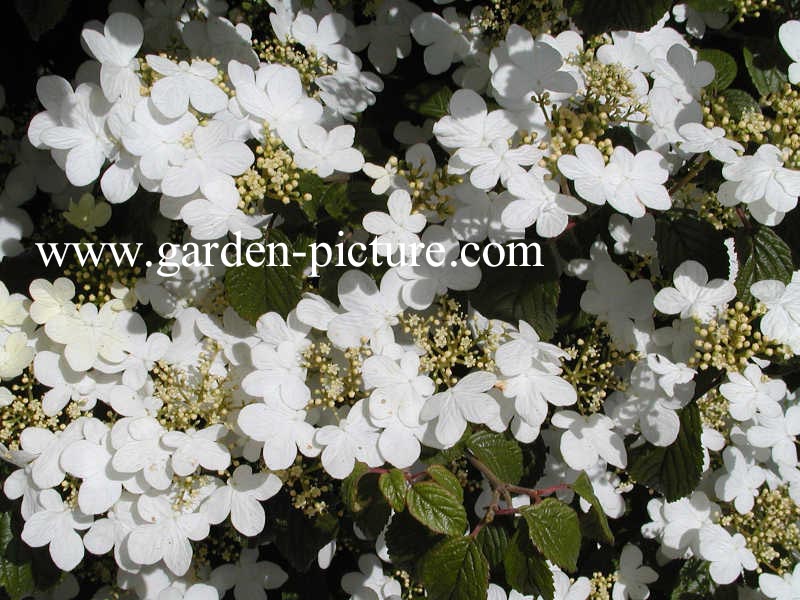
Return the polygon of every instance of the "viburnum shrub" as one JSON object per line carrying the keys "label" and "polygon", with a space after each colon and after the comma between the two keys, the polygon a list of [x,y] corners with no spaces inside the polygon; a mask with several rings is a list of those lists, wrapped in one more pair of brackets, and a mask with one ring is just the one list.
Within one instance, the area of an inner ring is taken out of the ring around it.
{"label": "viburnum shrub", "polygon": [[[85,61],[62,73],[55,54],[42,62],[35,90],[16,89],[1,119],[0,270],[0,475],[5,496],[0,507],[0,598],[193,599],[511,600],[800,598],[800,471],[798,464],[800,358],[800,212],[800,4],[794,0],[417,0],[145,0],[113,0],[89,23],[79,2],[15,2],[33,37],[58,35],[58,48],[83,48]],[[247,257],[278,245],[286,254],[273,265],[229,260],[228,245]],[[80,39],[61,35],[79,18]]]}

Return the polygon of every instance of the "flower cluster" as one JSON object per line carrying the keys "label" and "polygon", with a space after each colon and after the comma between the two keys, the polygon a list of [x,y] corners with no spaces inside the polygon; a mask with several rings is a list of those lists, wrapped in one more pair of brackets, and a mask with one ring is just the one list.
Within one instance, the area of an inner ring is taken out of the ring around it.
{"label": "flower cluster", "polygon": [[[279,588],[283,598],[561,600],[740,595],[781,600],[800,596],[800,408],[797,403],[800,344],[798,97],[800,23],[767,2],[678,3],[660,19],[623,30],[613,21],[598,27],[595,3],[564,11],[560,2],[374,0],[368,2],[171,0],[112,0],[105,20],[85,23],[80,41],[89,59],[67,76],[44,74],[34,90],[43,110],[14,122],[2,116],[0,219],[0,467],[10,535],[38,552],[29,566],[52,563],[59,575],[45,583],[6,578],[6,546],[0,547],[0,583],[15,597],[184,599],[261,598]],[[735,87],[738,60],[708,40],[739,40],[762,11],[772,16],[783,53],[770,67],[747,46],[739,65],[757,95]],[[288,241],[294,262],[263,268],[229,264],[223,246],[232,239]],[[348,256],[373,239],[384,262],[346,269],[341,254],[318,273],[301,260],[313,243],[338,241]],[[162,275],[154,251],[169,242],[211,242],[203,259],[175,246],[176,274]],[[535,266],[494,263],[491,253],[522,246],[540,252]],[[50,263],[58,243],[69,243],[76,256]],[[442,259],[407,248],[437,246]]]}

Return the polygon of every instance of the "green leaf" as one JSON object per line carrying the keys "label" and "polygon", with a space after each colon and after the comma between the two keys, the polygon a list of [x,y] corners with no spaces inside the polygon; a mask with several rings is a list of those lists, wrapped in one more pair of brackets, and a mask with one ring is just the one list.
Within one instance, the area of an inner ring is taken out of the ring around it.
{"label": "green leaf", "polygon": [[737,253],[747,257],[739,270],[736,281],[736,286],[739,299],[748,303],[754,300],[749,289],[754,282],[770,279],[779,280],[787,284],[791,279],[794,269],[791,249],[770,227],[758,226],[752,235],[738,235],[736,239]]}
{"label": "green leaf", "polygon": [[762,112],[758,103],[750,94],[742,90],[733,88],[728,88],[721,94],[725,100],[730,113],[733,118],[738,121],[746,112]]}
{"label": "green leaf", "polygon": [[695,558],[691,558],[684,563],[679,571],[675,586],[672,590],[669,600],[687,600],[691,598],[708,598],[712,596],[715,585],[709,574],[707,562]]}
{"label": "green leaf", "polygon": [[594,492],[593,487],[589,478],[585,472],[581,473],[572,485],[573,491],[586,501],[590,503],[599,523],[603,535],[609,544],[614,544],[614,537],[609,526],[608,521],[601,505]]}
{"label": "green leaf", "polygon": [[441,465],[432,465],[427,470],[428,474],[434,481],[442,486],[461,502],[463,502],[463,489],[459,480],[449,469]]}
{"label": "green leaf", "polygon": [[509,541],[508,534],[505,528],[491,524],[488,524],[481,528],[476,538],[476,542],[492,568],[501,563],[506,552]]}
{"label": "green leaf", "polygon": [[304,194],[309,193],[312,198],[303,202],[299,205],[310,221],[317,221],[319,209],[324,208],[329,215],[338,220],[344,220],[348,214],[348,185],[343,182],[327,182],[312,172],[305,171],[300,174],[298,185],[299,191]]}
{"label": "green leaf", "polygon": [[698,261],[706,267],[710,278],[728,278],[728,266],[727,251],[724,244],[724,235],[707,222],[689,215],[685,215],[675,219],[670,219],[663,216],[657,219],[655,237],[658,247],[659,258],[665,277],[670,280],[675,269],[683,262],[690,259]]}
{"label": "green leaf", "polygon": [[489,565],[474,540],[468,537],[452,537],[444,540],[431,549],[424,557],[421,570],[421,577],[429,600],[486,600],[489,582]]}
{"label": "green leaf", "polygon": [[[261,315],[271,311],[277,312],[285,318],[300,300],[303,289],[303,271],[311,256],[306,256],[301,260],[296,260],[293,255],[295,251],[302,252],[308,255],[307,248],[312,239],[301,235],[294,243],[280,230],[272,229],[266,242],[267,251],[265,256],[254,255],[257,260],[264,258],[267,263],[260,268],[246,264],[229,268],[226,272],[225,279],[226,294],[231,305],[241,317],[254,324]],[[287,249],[286,256],[288,265],[283,267],[284,253],[279,244],[285,244]],[[273,257],[269,253],[270,243],[275,243]]]}
{"label": "green leaf", "polygon": [[668,0],[572,0],[565,2],[570,16],[586,36],[616,30],[647,31],[671,8],[672,2]]}
{"label": "green leaf", "polygon": [[16,10],[24,23],[30,36],[34,41],[38,41],[42,35],[53,29],[64,17],[68,11],[72,0],[15,0]]}
{"label": "green leaf", "polygon": [[775,66],[762,66],[762,55],[754,54],[748,47],[743,48],[744,63],[754,85],[760,95],[765,96],[773,92],[778,92],[782,90],[783,86],[788,80],[785,71]]}
{"label": "green leaf", "polygon": [[529,507],[524,508],[520,511],[528,526],[530,538],[533,543],[546,558],[563,569],[572,572],[576,570],[578,556],[580,552],[581,536],[579,520],[576,512],[566,504],[554,498],[548,498]]}
{"label": "green leaf", "polygon": [[467,518],[465,509],[461,501],[452,494],[448,489],[433,481],[427,481],[414,484],[407,493],[407,505],[412,516],[434,532],[451,535],[462,535],[467,526]]}
{"label": "green leaf", "polygon": [[364,463],[360,462],[356,462],[353,470],[350,475],[343,480],[340,489],[340,495],[347,509],[353,512],[358,512],[361,508],[358,503],[358,485],[362,477],[369,472],[369,467]]}
{"label": "green leaf", "polygon": [[421,102],[415,110],[421,115],[435,119],[439,119],[448,114],[449,106],[449,102],[454,92],[448,87],[443,87]]}
{"label": "green leaf", "polygon": [[435,534],[410,515],[408,510],[393,516],[386,530],[385,538],[388,551],[394,564],[414,564],[434,545],[442,539],[441,534]]}
{"label": "green leaf", "polygon": [[503,559],[503,563],[507,581],[512,588],[525,595],[541,596],[546,600],[553,600],[554,594],[554,586],[553,575],[541,553],[533,547],[526,522],[522,522],[510,540]]}
{"label": "green leaf", "polygon": [[9,513],[0,513],[0,586],[12,600],[19,600],[32,594],[35,588],[31,562],[23,561],[14,556],[13,547],[14,538],[11,526],[11,517]]}
{"label": "green leaf", "polygon": [[680,410],[680,429],[677,439],[668,447],[656,447],[648,444],[629,451],[629,472],[634,479],[664,495],[667,500],[672,502],[688,495],[695,489],[700,480],[702,472],[703,454],[700,439],[702,428],[698,406],[693,402]]}
{"label": "green leaf", "polygon": [[398,469],[393,469],[388,472],[380,475],[378,486],[388,502],[396,512],[402,512],[405,506],[407,486],[404,473]]}
{"label": "green leaf", "polygon": [[503,482],[511,484],[517,484],[522,476],[523,470],[523,455],[519,444],[514,440],[507,439],[503,434],[484,431],[473,434],[467,441],[467,447],[474,456],[483,463]]}
{"label": "green leaf", "polygon": [[729,87],[736,77],[737,73],[737,68],[736,61],[729,53],[716,49],[702,49],[698,51],[698,61],[702,60],[711,63],[715,70],[715,76],[711,85],[718,93]]}

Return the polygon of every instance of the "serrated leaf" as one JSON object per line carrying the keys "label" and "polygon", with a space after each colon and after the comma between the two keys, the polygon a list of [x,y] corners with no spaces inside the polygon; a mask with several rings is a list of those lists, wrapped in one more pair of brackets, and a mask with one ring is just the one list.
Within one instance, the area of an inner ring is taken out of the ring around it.
{"label": "serrated leaf", "polygon": [[[266,242],[267,248],[266,256],[256,256],[259,260],[263,257],[267,262],[261,267],[246,264],[229,268],[226,272],[225,279],[226,295],[231,305],[241,317],[252,323],[256,322],[260,316],[268,312],[275,311],[285,318],[295,307],[301,298],[303,287],[303,271],[311,257],[305,256],[298,260],[294,257],[295,251],[308,253],[307,248],[311,242],[310,238],[301,235],[294,243],[280,230],[272,229]],[[287,265],[283,266],[284,253],[279,244],[286,244]],[[274,242],[274,257],[270,257],[268,246]]]}
{"label": "serrated leaf", "polygon": [[410,515],[408,510],[393,516],[386,530],[385,539],[389,554],[394,564],[414,564],[434,545],[443,538],[440,534],[435,534]]}
{"label": "serrated leaf", "polygon": [[778,92],[782,90],[783,86],[788,80],[785,71],[775,66],[765,66],[760,64],[761,56],[755,54],[748,48],[744,46],[743,51],[744,63],[753,83],[760,95],[765,96],[773,92]]}
{"label": "serrated leaf", "polygon": [[519,444],[514,440],[507,439],[503,434],[486,431],[481,431],[472,435],[467,442],[467,447],[472,454],[489,468],[501,481],[511,484],[517,484],[522,476],[523,470],[523,455]]}
{"label": "serrated leaf", "polygon": [[501,563],[505,554],[509,542],[508,533],[504,527],[491,524],[486,524],[479,532],[475,539],[483,554],[492,568]]}
{"label": "serrated leaf", "polygon": [[670,0],[573,0],[566,3],[571,18],[583,31],[585,35],[589,35],[616,30],[645,31],[651,28],[670,9],[672,4]]}
{"label": "serrated leaf", "polygon": [[434,532],[451,535],[462,535],[467,527],[467,518],[464,506],[448,489],[433,481],[414,483],[407,493],[407,503],[409,511],[414,518]]}
{"label": "serrated leaf", "polygon": [[721,94],[725,100],[730,113],[733,118],[737,120],[741,119],[744,114],[748,112],[762,112],[758,103],[750,94],[742,90],[733,88],[728,88]]}
{"label": "serrated leaf", "polygon": [[739,270],[736,280],[737,296],[744,302],[749,303],[753,301],[753,297],[750,292],[750,288],[755,282],[770,279],[777,280],[787,283],[791,280],[794,269],[791,248],[769,227],[759,226],[752,235],[737,235],[736,240],[736,250],[743,262]]}
{"label": "serrated leaf", "polygon": [[324,208],[329,215],[338,220],[342,220],[347,216],[348,196],[348,184],[339,181],[329,182],[324,180],[312,172],[305,171],[300,174],[298,182],[298,190],[303,194],[310,194],[312,199],[304,201],[299,205],[310,221],[317,221],[319,209]]}
{"label": "serrated leaf", "polygon": [[486,600],[489,582],[489,566],[474,540],[468,537],[455,537],[443,540],[428,552],[423,559],[421,572],[422,580],[429,600]]}
{"label": "serrated leaf", "polygon": [[32,594],[35,588],[31,562],[14,560],[10,545],[14,538],[11,527],[11,517],[9,513],[0,513],[0,589],[4,590],[11,600],[20,600]]}
{"label": "serrated leaf", "polygon": [[356,512],[361,509],[358,505],[358,484],[361,478],[369,472],[369,467],[365,464],[361,462],[356,462],[353,470],[350,475],[343,480],[340,489],[340,495],[345,505],[350,511]]}
{"label": "serrated leaf", "polygon": [[405,476],[401,470],[397,469],[393,469],[388,472],[380,475],[378,486],[388,502],[396,512],[403,512],[405,505],[407,486]]}
{"label": "serrated leaf", "polygon": [[459,502],[463,502],[463,489],[459,480],[449,469],[441,465],[432,465],[427,470],[430,477],[437,483],[449,491]]}
{"label": "serrated leaf", "polygon": [[700,439],[702,428],[698,406],[693,402],[680,410],[680,429],[677,439],[669,447],[656,447],[648,444],[630,451],[629,472],[635,480],[663,494],[668,501],[672,502],[688,495],[695,489],[702,475],[703,453]]}
{"label": "serrated leaf", "polygon": [[507,581],[512,588],[525,595],[540,596],[545,600],[554,600],[554,586],[553,575],[541,553],[532,546],[527,524],[523,521],[509,541],[507,549],[503,559],[503,563]]}
{"label": "serrated leaf", "polygon": [[713,49],[702,49],[698,51],[698,61],[705,61],[711,63],[715,70],[715,75],[714,79],[710,85],[719,93],[729,87],[736,77],[738,71],[736,61],[731,55],[724,51],[711,48]]}
{"label": "serrated leaf", "polygon": [[608,543],[614,545],[614,537],[609,526],[607,518],[601,505],[594,492],[593,487],[589,478],[585,472],[581,473],[572,485],[573,491],[586,501],[590,503],[599,523],[602,533]]}
{"label": "serrated leaf", "polygon": [[576,512],[566,504],[554,498],[548,498],[529,507],[524,508],[520,511],[527,524],[531,541],[547,559],[567,571],[574,572],[577,567],[577,559],[580,552],[581,536],[579,520]]}
{"label": "serrated leaf", "polygon": [[706,267],[710,278],[728,278],[728,266],[727,251],[724,244],[724,236],[709,223],[689,215],[685,215],[675,219],[662,217],[657,220],[655,237],[658,247],[659,259],[665,278],[671,279],[673,271],[683,262],[690,259],[698,261]]}

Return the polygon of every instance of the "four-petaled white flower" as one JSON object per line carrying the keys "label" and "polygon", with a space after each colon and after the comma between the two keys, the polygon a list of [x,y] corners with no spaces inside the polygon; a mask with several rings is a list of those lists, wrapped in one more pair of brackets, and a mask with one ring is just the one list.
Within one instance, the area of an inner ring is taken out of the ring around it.
{"label": "four-petaled white flower", "polygon": [[622,550],[620,557],[619,568],[616,574],[616,580],[612,589],[612,600],[645,600],[651,595],[647,585],[654,582],[658,579],[658,574],[650,567],[643,565],[643,554],[637,546],[629,543]]}
{"label": "four-petaled white flower", "polygon": [[216,489],[205,501],[201,509],[206,515],[211,524],[217,524],[223,521],[230,515],[232,525],[242,534],[248,536],[255,536],[264,529],[265,519],[264,510],[260,503],[274,496],[280,490],[282,483],[278,477],[271,473],[253,473],[252,468],[245,464],[237,467],[229,478],[226,484]]}
{"label": "four-petaled white flower", "polygon": [[653,302],[656,309],[665,314],[679,314],[681,318],[695,318],[703,322],[707,322],[716,316],[736,295],[736,288],[731,282],[723,279],[714,279],[709,282],[707,269],[701,264],[693,260],[689,260],[684,262],[676,268],[673,277],[674,287],[665,287],[657,293]]}
{"label": "four-petaled white flower", "polygon": [[560,449],[565,462],[572,468],[579,471],[591,468],[601,459],[619,468],[624,468],[627,463],[627,455],[622,438],[614,430],[614,422],[608,417],[598,413],[592,414],[587,418],[574,411],[559,411],[552,416],[551,422],[554,427],[567,430],[561,435]]}
{"label": "four-petaled white flower", "polygon": [[84,514],[79,510],[63,502],[58,492],[52,489],[45,489],[39,493],[38,500],[43,509],[31,515],[26,521],[21,534],[21,539],[30,546],[37,547],[49,545],[49,553],[56,566],[63,571],[71,571],[80,563],[84,555],[84,546],[81,538],[77,531],[88,529],[93,521],[92,517]]}
{"label": "four-petaled white flower", "polygon": [[739,449],[733,446],[728,446],[723,453],[723,458],[725,471],[715,483],[715,491],[720,500],[728,502],[733,501],[736,510],[741,514],[747,514],[752,510],[755,500],[759,493],[759,489],[764,482],[766,477],[765,471],[751,460],[747,459]]}
{"label": "four-petaled white flower", "polygon": [[731,583],[739,577],[744,569],[754,571],[757,567],[757,562],[752,552],[747,548],[744,536],[740,533],[736,533],[732,536],[729,532],[719,525],[706,525],[699,531],[699,550],[701,557],[711,563],[709,570],[712,579],[717,583],[722,585]]}
{"label": "four-petaled white flower", "polygon": [[419,213],[412,213],[413,207],[409,193],[405,190],[396,190],[390,194],[387,203],[389,214],[379,211],[368,212],[364,217],[362,223],[365,230],[376,235],[377,253],[381,256],[393,255],[399,248],[408,255],[412,252],[412,245],[420,242],[418,234],[425,226],[427,222],[425,216]]}
{"label": "four-petaled white flower", "polygon": [[327,131],[324,127],[314,124],[308,124],[299,128],[298,132],[300,145],[295,152],[294,158],[298,167],[314,171],[321,177],[327,177],[335,171],[346,173],[353,173],[359,171],[364,164],[364,158],[362,153],[353,147],[355,131],[352,125],[342,125]]}
{"label": "four-petaled white flower", "polygon": [[728,400],[728,411],[735,420],[746,421],[754,417],[757,413],[769,417],[778,417],[781,413],[780,401],[786,396],[787,390],[785,382],[778,379],[769,379],[763,375],[760,366],[750,363],[745,368],[742,374],[732,371],[728,373],[728,382],[721,384],[719,388],[720,393]]}
{"label": "four-petaled white flower", "polygon": [[145,58],[150,68],[161,76],[153,84],[150,96],[157,109],[167,118],[174,119],[181,117],[188,111],[189,104],[200,112],[213,114],[225,108],[229,99],[224,91],[212,81],[219,76],[217,68],[207,61],[196,59],[190,62],[184,61],[176,63],[162,56],[149,55]]}

